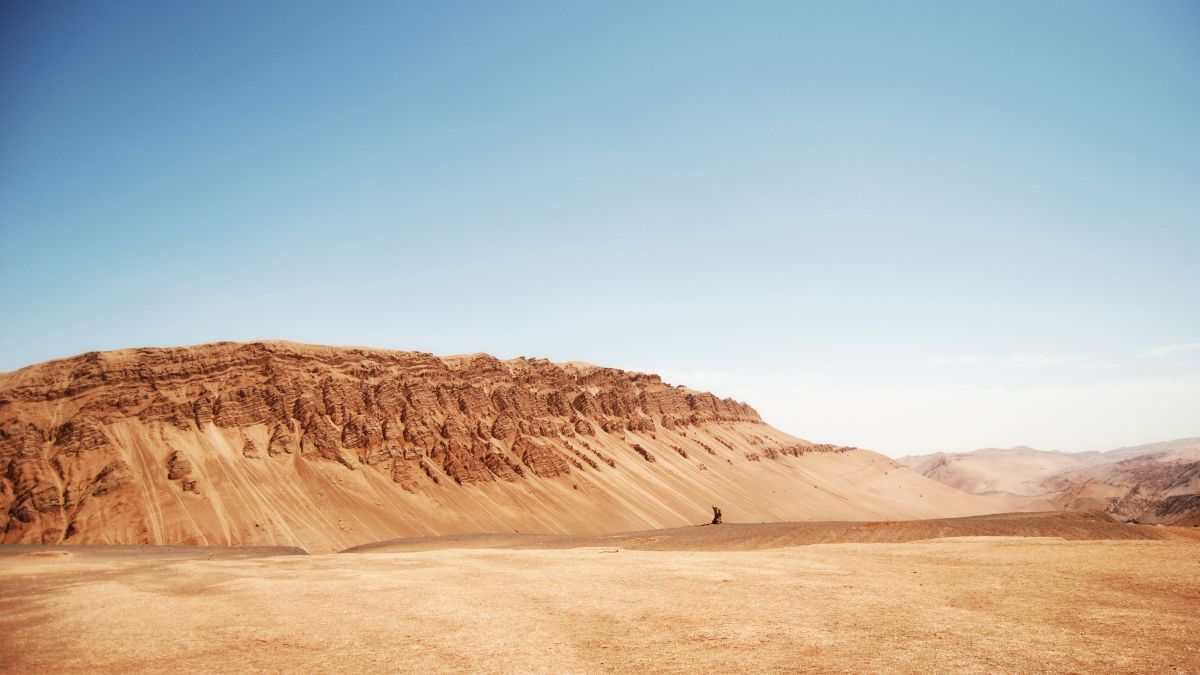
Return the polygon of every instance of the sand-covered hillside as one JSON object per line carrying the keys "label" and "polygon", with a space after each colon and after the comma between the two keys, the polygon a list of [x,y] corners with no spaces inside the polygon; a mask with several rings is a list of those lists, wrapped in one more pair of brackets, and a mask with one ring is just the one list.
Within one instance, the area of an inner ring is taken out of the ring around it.
{"label": "sand-covered hillside", "polygon": [[480,532],[595,533],[702,523],[716,504],[730,521],[847,520],[957,516],[1005,510],[1012,505],[965,494],[919,475],[873,452],[807,442],[765,424],[749,405],[664,383],[655,375],[532,359],[501,361],[486,355],[441,358],[423,353],[271,343],[221,343],[196,347],[92,353],[29,367],[0,376],[0,523],[5,543],[135,543],[298,546],[318,552],[401,536]]}

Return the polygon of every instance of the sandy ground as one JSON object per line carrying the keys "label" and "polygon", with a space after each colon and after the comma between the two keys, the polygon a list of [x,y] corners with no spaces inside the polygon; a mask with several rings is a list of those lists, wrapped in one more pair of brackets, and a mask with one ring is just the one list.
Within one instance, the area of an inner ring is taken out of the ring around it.
{"label": "sandy ground", "polygon": [[1166,539],[1074,541],[1051,537],[959,537],[904,543],[832,544],[739,550],[647,551],[613,547],[441,550],[308,556],[272,550],[49,548],[0,548],[0,667],[7,672],[54,671],[295,671],[652,672],[866,671],[1059,672],[1200,672],[1200,544],[1169,528],[1123,527]]}
{"label": "sandy ground", "polygon": [[351,547],[345,553],[403,552],[465,548],[555,549],[593,547],[671,551],[689,550],[706,551],[752,550],[829,543],[899,543],[953,537],[1055,537],[1067,540],[1102,540],[1163,539],[1172,533],[1192,534],[1188,528],[1133,527],[1100,512],[1056,512],[1010,513],[939,519],[863,522],[829,522],[726,523],[718,527],[698,526],[595,535],[479,534],[428,537],[407,537]]}

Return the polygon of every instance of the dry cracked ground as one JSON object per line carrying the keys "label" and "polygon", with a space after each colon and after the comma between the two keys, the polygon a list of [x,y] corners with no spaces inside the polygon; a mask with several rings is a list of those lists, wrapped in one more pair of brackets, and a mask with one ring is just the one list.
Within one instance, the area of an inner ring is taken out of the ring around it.
{"label": "dry cracked ground", "polygon": [[1070,541],[1055,537],[955,537],[899,543],[841,543],[739,550],[638,550],[636,539],[616,540],[617,546],[460,548],[319,555],[270,555],[279,551],[85,546],[66,550],[8,547],[0,551],[0,665],[5,672],[188,671],[260,671],[685,672],[921,671],[992,672],[1200,672],[1200,542],[1181,529],[1175,534],[1151,540]]}

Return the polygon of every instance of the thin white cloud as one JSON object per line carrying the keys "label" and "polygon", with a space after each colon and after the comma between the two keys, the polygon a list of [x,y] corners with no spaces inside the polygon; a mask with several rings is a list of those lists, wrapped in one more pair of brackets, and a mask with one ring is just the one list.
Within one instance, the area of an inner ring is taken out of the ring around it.
{"label": "thin white cloud", "polygon": [[1078,364],[1094,359],[1096,355],[1048,354],[1041,353],[1037,354],[1013,354],[1004,361],[1005,366],[1011,368],[1038,368]]}
{"label": "thin white cloud", "polygon": [[927,363],[934,365],[975,365],[984,361],[978,357],[971,355],[965,355],[963,356],[939,356],[926,359]]}
{"label": "thin white cloud", "polygon": [[1161,357],[1189,351],[1200,350],[1200,341],[1190,343],[1167,345],[1152,348],[1139,353],[1138,356],[1144,358],[1150,358]]}
{"label": "thin white cloud", "polygon": [[927,358],[926,363],[934,365],[965,366],[985,365],[1009,368],[1041,368],[1057,366],[1083,364],[1093,361],[1098,358],[1098,354],[1083,355],[1077,354],[1060,354],[1040,353],[1032,354],[1017,353],[1001,358],[978,357],[973,355],[953,356],[938,356]]}

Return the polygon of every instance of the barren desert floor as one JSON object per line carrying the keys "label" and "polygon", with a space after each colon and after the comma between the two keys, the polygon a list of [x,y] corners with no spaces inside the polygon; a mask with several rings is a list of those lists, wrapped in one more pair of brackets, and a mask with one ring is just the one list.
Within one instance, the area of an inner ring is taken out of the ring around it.
{"label": "barren desert floor", "polygon": [[952,537],[896,543],[842,543],[748,549],[736,526],[724,531],[741,543],[735,550],[718,550],[719,534],[704,533],[702,550],[640,550],[618,546],[465,548],[317,555],[271,555],[285,551],[124,547],[0,548],[0,669],[9,672],[52,671],[320,671],[625,672],[869,671],[1056,672],[1200,672],[1200,545],[1190,530],[1125,526],[1157,538],[1142,540],[1068,540],[1056,537]]}

